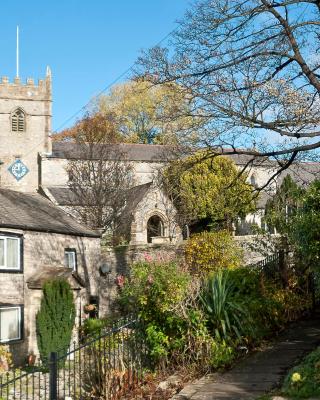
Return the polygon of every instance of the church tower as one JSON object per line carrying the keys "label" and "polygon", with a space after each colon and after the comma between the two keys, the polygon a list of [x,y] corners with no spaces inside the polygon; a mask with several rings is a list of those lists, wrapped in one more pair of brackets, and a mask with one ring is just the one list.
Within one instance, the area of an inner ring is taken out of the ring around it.
{"label": "church tower", "polygon": [[51,142],[50,138],[51,130],[52,89],[51,74],[49,67],[47,67],[46,76],[44,80],[40,79],[36,85],[32,78],[28,78],[25,84],[21,82],[19,78],[15,78],[13,82],[9,82],[8,77],[3,77],[0,81],[0,188],[6,188],[26,192],[35,192],[38,188],[41,171],[39,161],[39,153],[51,153]]}

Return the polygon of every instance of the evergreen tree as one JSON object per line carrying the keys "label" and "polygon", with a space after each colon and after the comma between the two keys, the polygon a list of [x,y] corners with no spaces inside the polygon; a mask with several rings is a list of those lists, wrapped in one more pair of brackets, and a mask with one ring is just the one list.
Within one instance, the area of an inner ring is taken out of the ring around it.
{"label": "evergreen tree", "polygon": [[205,230],[209,227],[213,228],[232,229],[232,223],[239,217],[243,217],[256,209],[255,202],[254,188],[246,180],[248,176],[244,173],[240,174],[234,162],[229,158],[221,156],[213,158],[208,157],[207,151],[199,151],[193,155],[183,159],[173,161],[163,173],[162,181],[165,182],[163,189],[176,206],[180,215],[184,214],[185,221],[198,226],[200,231]]}
{"label": "evergreen tree", "polygon": [[40,308],[36,316],[37,342],[42,362],[47,362],[50,352],[59,351],[66,352],[70,344],[75,317],[75,307],[72,290],[68,282],[63,279],[54,279],[46,282],[43,288],[43,295]]}

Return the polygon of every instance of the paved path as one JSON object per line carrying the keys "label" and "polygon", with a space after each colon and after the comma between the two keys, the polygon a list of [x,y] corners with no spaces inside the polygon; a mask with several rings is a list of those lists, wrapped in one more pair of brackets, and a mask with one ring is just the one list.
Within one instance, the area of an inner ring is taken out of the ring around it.
{"label": "paved path", "polygon": [[225,373],[219,374],[212,374],[204,377],[198,381],[185,387],[181,392],[173,397],[172,400],[230,400],[255,399],[277,387],[280,383],[288,369],[295,365],[297,361],[307,353],[313,350],[320,342],[320,320],[319,316],[313,319],[302,321],[293,325],[277,338],[275,342],[262,351],[250,355],[239,363],[231,370]]}

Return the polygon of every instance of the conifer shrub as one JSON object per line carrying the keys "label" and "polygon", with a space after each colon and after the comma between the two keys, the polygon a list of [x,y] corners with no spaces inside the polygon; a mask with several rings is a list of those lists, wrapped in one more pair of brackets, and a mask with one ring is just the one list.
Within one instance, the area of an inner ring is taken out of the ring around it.
{"label": "conifer shrub", "polygon": [[43,363],[48,362],[48,358],[51,352],[59,351],[61,355],[67,352],[71,340],[75,317],[75,307],[72,290],[68,282],[63,279],[54,279],[47,281],[44,285],[40,308],[36,316],[37,341],[41,359]]}

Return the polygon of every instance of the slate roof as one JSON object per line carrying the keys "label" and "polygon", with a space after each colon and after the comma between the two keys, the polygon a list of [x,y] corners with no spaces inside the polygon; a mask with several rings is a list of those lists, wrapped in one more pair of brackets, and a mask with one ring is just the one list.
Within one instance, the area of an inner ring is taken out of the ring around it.
{"label": "slate roof", "polygon": [[70,283],[72,289],[77,290],[81,289],[81,287],[85,287],[86,285],[82,278],[78,274],[77,272],[73,271],[69,268],[61,267],[57,268],[49,267],[43,267],[41,270],[36,272],[31,276],[27,279],[28,288],[33,289],[42,289],[44,284],[49,280],[54,278],[58,278],[65,279]]}
{"label": "slate roof", "polygon": [[[85,145],[69,142],[52,142],[52,153],[49,158],[72,159],[87,159],[85,158],[95,159],[118,160],[119,158],[131,161],[159,162],[171,159],[175,157],[175,151],[173,147],[160,145],[136,144],[95,144],[90,146],[90,150],[92,153],[89,152],[89,144],[87,148]],[[86,156],[90,154],[90,157]]]}
{"label": "slate roof", "polygon": [[313,181],[320,178],[320,163],[301,162],[293,164],[280,174],[278,184],[282,184],[281,183],[286,175],[290,175],[297,184],[301,186],[307,186]]}
{"label": "slate roof", "polygon": [[135,186],[128,190],[126,197],[126,206],[123,211],[121,215],[121,219],[124,220],[131,215],[132,212],[137,208],[138,204],[142,201],[152,185],[152,181],[147,183]]}
{"label": "slate roof", "polygon": [[[45,192],[49,192],[51,198],[60,206],[69,206],[73,205],[74,206],[79,205],[77,199],[77,198],[70,188],[65,186],[54,186],[50,187],[46,187]],[[135,186],[127,190],[126,198],[127,202],[127,207],[126,205],[125,210],[130,209],[135,209],[142,200],[152,184],[152,182],[148,182],[148,183]]]}
{"label": "slate roof", "polygon": [[0,189],[0,227],[55,233],[68,234],[77,236],[100,237],[100,234],[80,224],[74,219],[68,215],[45,198],[39,194],[29,193],[23,193],[7,189]]}
{"label": "slate roof", "polygon": [[64,186],[54,186],[50,187],[45,187],[46,191],[49,191],[50,195],[50,199],[53,198],[56,203],[60,206],[72,206],[79,205],[78,202],[77,197],[73,191],[68,187]]}

